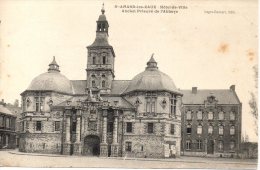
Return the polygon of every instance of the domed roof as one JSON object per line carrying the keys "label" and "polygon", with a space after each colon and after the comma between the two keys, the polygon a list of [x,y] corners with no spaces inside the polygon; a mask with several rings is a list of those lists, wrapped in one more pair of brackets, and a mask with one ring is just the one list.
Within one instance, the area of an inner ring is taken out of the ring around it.
{"label": "domed roof", "polygon": [[157,63],[154,59],[152,54],[152,56],[151,59],[147,62],[147,66],[145,70],[134,77],[129,84],[129,85],[124,93],[128,93],[134,91],[168,91],[178,93],[180,93],[178,89],[176,87],[174,83],[170,77],[166,74],[158,70]]}
{"label": "domed roof", "polygon": [[72,86],[70,80],[60,73],[59,67],[54,58],[52,62],[49,66],[48,72],[41,74],[32,80],[31,84],[29,86],[26,90],[33,91],[53,91],[67,93],[71,94],[73,93]]}

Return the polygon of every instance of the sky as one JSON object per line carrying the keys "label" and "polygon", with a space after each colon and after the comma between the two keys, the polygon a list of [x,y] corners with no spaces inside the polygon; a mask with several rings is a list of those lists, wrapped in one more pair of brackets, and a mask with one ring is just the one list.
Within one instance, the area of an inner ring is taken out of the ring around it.
{"label": "sky", "polygon": [[[258,141],[254,131],[254,120],[251,115],[248,103],[250,99],[250,92],[256,93],[253,67],[258,63],[257,0],[251,0],[246,1],[240,0],[207,0],[181,1],[177,0],[169,1],[143,1],[132,0],[114,1],[104,0],[106,15],[109,25],[109,42],[113,47],[116,55],[115,62],[115,80],[130,80],[136,75],[144,70],[147,62],[153,53],[159,69],[170,76],[179,89],[190,89],[195,86],[199,89],[228,89],[232,84],[236,85],[236,92],[242,103],[242,133],[249,134],[249,141]],[[86,80],[87,51],[86,46],[90,45],[95,39],[96,24],[102,5],[103,1],[64,0],[42,1],[23,0],[19,1],[3,0],[0,3],[0,95],[6,102],[13,103],[15,99],[20,99],[20,95],[29,85],[33,78],[46,71],[54,55],[60,67],[61,73],[71,80]],[[122,5],[154,5],[160,13],[123,13],[119,7],[114,7]],[[159,6],[185,6],[185,9],[176,9],[177,13],[162,13]]]}

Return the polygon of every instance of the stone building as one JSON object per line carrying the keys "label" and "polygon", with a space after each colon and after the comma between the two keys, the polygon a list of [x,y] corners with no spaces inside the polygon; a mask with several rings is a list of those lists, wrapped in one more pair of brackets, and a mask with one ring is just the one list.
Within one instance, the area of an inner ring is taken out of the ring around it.
{"label": "stone building", "polygon": [[19,150],[22,152],[34,152],[79,155],[99,155],[105,157],[111,156],[114,157],[120,156],[139,157],[158,157],[160,158],[178,156],[180,155],[181,136],[181,113],[180,109],[182,93],[177,88],[169,76],[159,70],[156,62],[153,57],[147,62],[147,66],[144,71],[137,75],[131,80],[114,80],[115,76],[114,69],[115,54],[113,48],[108,41],[108,31],[109,25],[105,15],[105,11],[103,8],[97,22],[96,37],[93,43],[87,47],[88,53],[87,52],[88,59],[86,71],[87,76],[86,80],[70,80],[60,73],[59,66],[54,58],[49,65],[48,72],[42,74],[33,79],[28,88],[21,94],[23,110],[21,121],[20,140]]}
{"label": "stone building", "polygon": [[182,102],[183,105],[182,110],[182,152],[184,155],[203,156],[232,157],[237,156],[240,150],[241,138],[241,129],[242,105],[236,93],[234,84],[229,89],[219,90],[198,90],[197,87],[193,87],[192,90],[182,90],[183,95]]}
{"label": "stone building", "polygon": [[19,140],[20,122],[22,110],[21,106],[19,104],[19,100],[16,99],[14,103],[14,104],[9,103],[5,103],[7,104],[5,105],[7,109],[11,111],[16,117],[15,125],[16,139],[16,147],[20,146],[19,145]]}
{"label": "stone building", "polygon": [[48,71],[34,78],[28,88],[21,94],[23,110],[20,127],[20,141],[19,150],[23,152],[33,152],[78,155],[97,155],[105,157],[111,156],[148,157],[154,157],[163,158],[180,156],[182,147],[183,155],[195,155],[230,154],[235,153],[239,148],[241,133],[241,103],[236,95],[234,86],[227,90],[199,90],[195,89],[179,91],[170,77],[158,69],[157,63],[152,55],[144,71],[137,75],[131,80],[115,80],[114,63],[116,57],[113,48],[108,41],[108,33],[109,25],[105,15],[105,10],[101,9],[102,13],[97,20],[96,37],[93,43],[87,47],[87,64],[85,80],[69,80],[61,73],[55,58],[49,65]]}
{"label": "stone building", "polygon": [[15,129],[16,119],[16,115],[9,110],[6,106],[6,102],[5,104],[3,100],[0,103],[0,149],[14,149],[16,146],[16,134]]}

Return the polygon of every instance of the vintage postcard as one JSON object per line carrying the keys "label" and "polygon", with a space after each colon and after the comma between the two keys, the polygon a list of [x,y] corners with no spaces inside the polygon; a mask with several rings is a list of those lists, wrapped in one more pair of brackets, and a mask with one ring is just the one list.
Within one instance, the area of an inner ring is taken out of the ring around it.
{"label": "vintage postcard", "polygon": [[176,169],[180,168],[213,169],[256,169],[258,160],[258,94],[257,90],[258,74],[258,0],[185,0],[151,0],[107,0],[103,1],[65,0],[41,0],[37,1],[27,0],[1,0],[0,6],[0,167],[43,167],[128,168],[167,168]]}

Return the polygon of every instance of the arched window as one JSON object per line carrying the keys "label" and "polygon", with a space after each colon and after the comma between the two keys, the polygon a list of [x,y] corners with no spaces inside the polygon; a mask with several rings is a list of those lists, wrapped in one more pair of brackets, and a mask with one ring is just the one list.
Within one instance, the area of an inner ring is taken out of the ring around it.
{"label": "arched window", "polygon": [[220,125],[219,128],[219,135],[223,135],[224,128],[223,125]]}
{"label": "arched window", "polygon": [[94,79],[92,82],[92,87],[96,87],[96,84]]}
{"label": "arched window", "polygon": [[104,65],[105,63],[106,65],[106,56],[103,56],[102,60]]}
{"label": "arched window", "polygon": [[234,150],[235,148],[235,143],[236,142],[232,141],[230,143],[230,150]]}
{"label": "arched window", "polygon": [[93,57],[93,64],[96,64],[96,57]]}
{"label": "arched window", "polygon": [[191,120],[191,111],[187,111],[186,118],[187,120]]}
{"label": "arched window", "polygon": [[202,125],[199,124],[197,127],[197,134],[202,134]]}
{"label": "arched window", "polygon": [[222,140],[221,139],[218,143],[218,147],[219,151],[223,151],[223,147],[224,145]]}
{"label": "arched window", "polygon": [[211,124],[208,128],[208,134],[212,134],[213,132],[213,126]]}
{"label": "arched window", "polygon": [[230,112],[230,120],[235,120],[235,113],[234,112]]}
{"label": "arched window", "polygon": [[211,120],[213,119],[213,113],[214,112],[210,111],[208,113],[208,119]]}
{"label": "arched window", "polygon": [[219,113],[219,120],[224,120],[224,113],[225,112],[221,111]]}
{"label": "arched window", "polygon": [[187,134],[191,134],[192,130],[192,128],[190,124],[189,125],[188,123],[187,128],[186,130]]}
{"label": "arched window", "polygon": [[105,86],[105,81],[103,79],[102,84],[102,88],[106,87]]}
{"label": "arched window", "polygon": [[198,111],[197,114],[197,118],[198,120],[202,120],[202,111]]}
{"label": "arched window", "polygon": [[230,128],[230,135],[234,135],[235,133],[235,127],[232,125]]}

